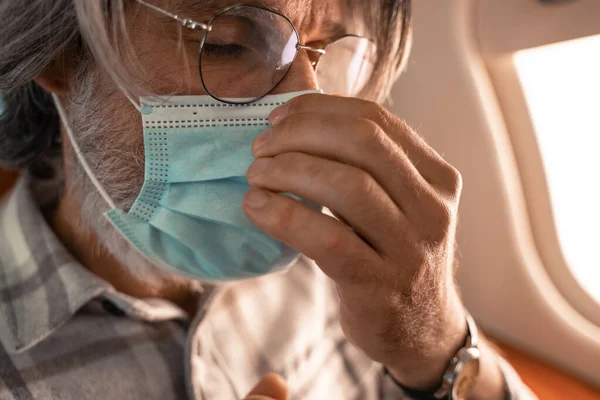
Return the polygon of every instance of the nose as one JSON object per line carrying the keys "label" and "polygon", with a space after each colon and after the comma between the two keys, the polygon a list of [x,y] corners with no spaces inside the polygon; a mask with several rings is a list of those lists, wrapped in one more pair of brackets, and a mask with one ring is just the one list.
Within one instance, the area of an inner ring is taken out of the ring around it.
{"label": "nose", "polygon": [[286,76],[283,80],[272,92],[272,94],[277,94],[308,90],[315,90],[319,88],[315,71],[313,64],[313,60],[309,57],[307,51],[301,50],[296,56],[296,58]]}

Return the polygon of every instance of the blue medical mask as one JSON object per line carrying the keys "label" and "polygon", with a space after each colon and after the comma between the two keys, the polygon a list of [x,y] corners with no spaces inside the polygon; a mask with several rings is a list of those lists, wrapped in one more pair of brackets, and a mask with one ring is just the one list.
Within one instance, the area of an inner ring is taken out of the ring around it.
{"label": "blue medical mask", "polygon": [[[159,98],[142,98],[140,111],[142,115],[145,155],[145,182],[131,209],[127,212],[117,208],[95,177],[84,158],[69,128],[58,100],[57,105],[79,159],[94,184],[112,208],[105,215],[115,227],[139,252],[156,265],[195,279],[214,281],[228,281],[252,278],[287,269],[300,257],[299,252],[259,231],[245,215],[242,209],[242,199],[250,187],[245,178],[247,170],[254,159],[251,150],[254,139],[269,127],[268,117],[272,110],[294,97],[308,92],[299,92],[279,95],[271,95],[249,105],[233,105],[220,102],[208,96],[179,96]],[[320,206],[304,202],[315,209],[321,210]]]}

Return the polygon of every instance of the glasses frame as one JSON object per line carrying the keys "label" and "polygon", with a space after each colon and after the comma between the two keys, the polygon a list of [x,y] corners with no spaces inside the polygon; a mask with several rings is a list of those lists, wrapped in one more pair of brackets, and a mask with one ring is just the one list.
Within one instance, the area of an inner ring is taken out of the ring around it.
{"label": "glasses frame", "polygon": [[[367,39],[363,36],[354,34],[347,34],[340,37],[329,43],[323,48],[317,48],[301,44],[299,32],[291,20],[285,15],[277,11],[264,7],[254,5],[238,4],[227,7],[217,13],[206,22],[199,22],[189,18],[185,18],[171,13],[144,0],[136,0],[136,2],[144,6],[178,22],[185,28],[204,31],[203,37],[199,47],[199,67],[198,67],[202,85],[207,94],[216,100],[224,103],[237,105],[250,104],[260,100],[276,89],[287,76],[300,51],[305,50],[317,55],[317,59],[311,63],[315,72],[316,72],[322,56],[326,54],[328,48],[338,41],[348,37],[353,37]],[[251,100],[240,102],[219,98],[211,93],[207,88],[202,71],[202,57],[205,43],[209,33],[212,31],[214,21],[223,15],[237,8],[243,8],[241,7],[263,10],[277,15],[285,19],[291,27],[297,40],[296,51],[290,65],[285,73],[277,83],[272,88],[262,95]]]}

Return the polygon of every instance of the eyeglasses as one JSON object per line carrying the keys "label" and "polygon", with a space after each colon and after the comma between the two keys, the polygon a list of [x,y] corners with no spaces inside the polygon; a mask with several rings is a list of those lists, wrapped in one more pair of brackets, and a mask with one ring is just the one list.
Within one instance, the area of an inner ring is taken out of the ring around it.
{"label": "eyeglasses", "polygon": [[263,7],[248,5],[236,5],[225,9],[204,23],[180,17],[142,0],[135,1],[180,23],[183,27],[204,32],[199,48],[199,70],[201,81],[206,92],[219,101],[232,104],[247,104],[258,100],[272,92],[285,78],[300,51],[304,50],[308,52],[320,88],[327,93],[335,93],[347,96],[357,96],[366,85],[373,71],[376,48],[372,41],[359,35],[345,35],[328,44],[325,48],[315,48],[301,44],[298,32],[293,24],[285,15]]}

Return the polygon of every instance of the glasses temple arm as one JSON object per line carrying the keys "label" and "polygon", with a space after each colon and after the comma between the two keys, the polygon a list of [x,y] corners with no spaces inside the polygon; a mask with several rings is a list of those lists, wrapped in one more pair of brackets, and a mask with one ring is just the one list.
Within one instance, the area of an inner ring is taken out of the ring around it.
{"label": "glasses temple arm", "polygon": [[296,47],[297,50],[306,50],[312,52],[318,53],[321,55],[327,54],[325,49],[321,49],[315,48],[308,46],[298,44]]}
{"label": "glasses temple arm", "polygon": [[184,26],[191,29],[197,29],[199,28],[203,30],[210,31],[213,29],[210,25],[201,22],[197,22],[193,20],[180,17],[145,1],[146,0],[136,0],[136,2],[161,14],[168,17],[173,19],[179,22]]}

